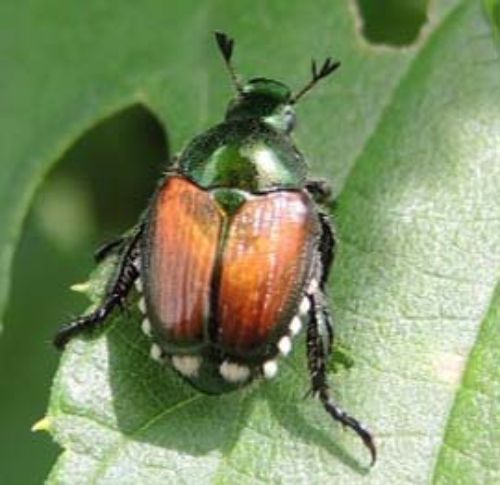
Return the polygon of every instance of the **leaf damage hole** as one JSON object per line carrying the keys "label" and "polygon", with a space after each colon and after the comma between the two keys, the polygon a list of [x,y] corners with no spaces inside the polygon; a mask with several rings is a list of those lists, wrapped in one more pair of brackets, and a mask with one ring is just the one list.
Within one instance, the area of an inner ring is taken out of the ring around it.
{"label": "leaf damage hole", "polygon": [[361,33],[369,43],[379,45],[387,45],[396,47],[407,46],[416,41],[423,26],[427,22],[428,18],[427,13],[430,0],[384,0],[380,1],[366,0],[356,0],[358,10],[362,24]]}
{"label": "leaf damage hole", "polygon": [[140,214],[145,208],[166,163],[168,155],[167,139],[163,127],[150,111],[140,105],[133,105],[97,123],[73,144],[43,185],[36,204],[37,213],[49,236],[60,237],[60,242],[70,245],[80,238],[91,239],[94,244],[102,243],[101,239],[117,236],[135,224]]}
{"label": "leaf damage hole", "polygon": [[[166,164],[168,149],[164,128],[151,112],[142,106],[134,105],[98,123],[82,134],[62,157],[42,184],[35,197],[25,223],[13,264],[11,296],[5,319],[7,324],[0,343],[0,395],[9,397],[5,404],[0,421],[3,436],[9,440],[9,447],[3,452],[1,476],[9,483],[25,483],[46,475],[57,454],[57,449],[51,440],[39,433],[34,437],[29,430],[31,424],[43,417],[48,389],[57,364],[58,353],[48,343],[58,327],[73,315],[79,314],[89,304],[87,299],[68,289],[73,283],[85,280],[94,264],[92,254],[96,245],[127,230],[134,224],[145,207]],[[19,467],[19,460],[30,463],[30,467]]]}

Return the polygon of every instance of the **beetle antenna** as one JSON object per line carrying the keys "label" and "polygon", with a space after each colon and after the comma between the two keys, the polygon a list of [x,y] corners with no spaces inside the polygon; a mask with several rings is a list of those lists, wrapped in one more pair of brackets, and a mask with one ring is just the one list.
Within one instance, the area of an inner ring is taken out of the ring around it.
{"label": "beetle antenna", "polygon": [[291,104],[295,104],[300,98],[313,88],[318,81],[330,75],[342,64],[338,61],[333,61],[329,56],[324,62],[318,72],[318,70],[316,62],[313,58],[311,66],[312,78],[298,93],[293,96],[290,102]]}
{"label": "beetle antenna", "polygon": [[219,31],[215,31],[215,37],[216,41],[223,58],[228,71],[234,86],[238,94],[241,94],[243,90],[241,83],[237,75],[231,62],[231,60],[234,44],[234,39],[231,38],[224,33]]}

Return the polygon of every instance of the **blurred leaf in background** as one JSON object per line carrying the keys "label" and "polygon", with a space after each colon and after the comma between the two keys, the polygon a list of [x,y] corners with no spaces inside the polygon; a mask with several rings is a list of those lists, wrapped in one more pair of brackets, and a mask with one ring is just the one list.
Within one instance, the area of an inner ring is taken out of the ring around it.
{"label": "blurred leaf in background", "polygon": [[[89,303],[66,288],[85,279],[92,266],[91,252],[98,243],[130,227],[146,204],[169,153],[177,151],[194,135],[221,119],[231,89],[210,37],[214,29],[226,30],[237,39],[236,64],[244,76],[272,76],[299,87],[306,77],[310,57],[335,56],[343,61],[342,71],[299,107],[298,144],[310,158],[313,174],[330,179],[339,198],[338,227],[342,243],[331,286],[339,338],[349,349],[349,364],[332,376],[338,401],[372,426],[379,440],[380,462],[373,471],[363,468],[364,450],[355,438],[330,423],[317,402],[301,399],[307,387],[303,345],[298,345],[275,382],[253,386],[245,391],[218,398],[203,397],[146,358],[148,344],[132,320],[116,319],[101,338],[74,342],[65,354],[52,391],[49,413],[51,433],[66,450],[51,473],[50,483],[175,483],[187,481],[223,483],[265,481],[321,483],[455,483],[466,476],[470,483],[498,483],[500,437],[496,435],[500,380],[491,362],[498,362],[498,297],[491,297],[498,280],[500,174],[498,29],[500,22],[498,1],[389,1],[327,2],[253,1],[250,8],[242,2],[217,1],[73,2],[30,0],[22,3],[9,1],[0,4],[0,47],[2,67],[0,167],[0,307],[5,303],[13,251],[17,246],[10,297],[0,348],[0,483],[41,483],[59,452],[46,436],[30,434],[29,427],[43,415],[57,358],[48,341],[57,325]],[[21,239],[20,226],[31,204]],[[362,27],[358,10],[366,17]],[[466,387],[461,385],[464,366]]]}
{"label": "blurred leaf in background", "polygon": [[[13,289],[5,320],[8,324],[0,341],[0,395],[4,396],[1,406],[0,484],[39,484],[47,474],[58,453],[57,448],[47,437],[33,434],[29,429],[43,415],[51,381],[59,357],[49,342],[57,326],[86,307],[88,302],[82,295],[69,291],[69,286],[84,279],[93,265],[92,254],[98,244],[122,232],[124,228],[133,225],[148,200],[166,160],[167,150],[164,132],[156,119],[142,107],[132,107],[100,123],[83,136],[64,156],[38,192],[27,220],[14,262]],[[30,467],[23,466],[23,461],[29,459]]]}

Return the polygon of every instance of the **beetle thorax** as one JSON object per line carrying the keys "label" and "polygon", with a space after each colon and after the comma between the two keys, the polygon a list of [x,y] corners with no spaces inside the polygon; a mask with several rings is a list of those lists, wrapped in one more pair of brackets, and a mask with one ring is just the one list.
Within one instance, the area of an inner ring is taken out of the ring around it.
{"label": "beetle thorax", "polygon": [[180,170],[204,188],[225,187],[257,192],[275,188],[303,188],[306,172],[306,166],[302,156],[294,146],[289,136],[282,134],[263,120],[252,118],[239,118],[229,120],[213,128],[194,140],[182,153],[179,162]]}

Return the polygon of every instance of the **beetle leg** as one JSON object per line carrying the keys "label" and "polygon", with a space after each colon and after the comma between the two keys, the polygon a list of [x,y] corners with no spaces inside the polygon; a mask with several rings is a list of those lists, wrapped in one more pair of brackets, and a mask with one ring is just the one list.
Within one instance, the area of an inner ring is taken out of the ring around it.
{"label": "beetle leg", "polygon": [[105,259],[107,256],[121,245],[123,244],[126,238],[123,236],[119,236],[100,245],[94,253],[94,260],[98,263]]}
{"label": "beetle leg", "polygon": [[110,282],[109,286],[104,299],[100,306],[95,310],[89,314],[81,316],[69,323],[61,327],[54,337],[53,342],[57,348],[62,349],[70,339],[84,331],[100,327],[115,308],[124,306],[125,299],[139,275],[139,270],[134,263],[138,256],[138,244],[142,231],[142,227],[139,227],[135,234],[128,239],[124,238],[122,252],[118,265],[118,269],[114,277]]}
{"label": "beetle leg", "polygon": [[327,181],[323,180],[308,180],[305,184],[305,188],[317,203],[322,204],[330,204],[332,201],[331,197],[332,195],[332,190],[330,185]]}
{"label": "beetle leg", "polygon": [[373,466],[376,460],[376,450],[373,438],[371,434],[360,422],[337,406],[330,395],[329,388],[327,381],[327,371],[326,364],[328,356],[329,347],[331,343],[331,330],[332,326],[329,314],[325,309],[324,302],[321,301],[322,297],[321,293],[316,293],[309,296],[311,304],[310,317],[307,329],[307,345],[308,365],[311,378],[312,390],[312,394],[319,398],[325,409],[333,419],[352,429],[361,439],[370,452]]}
{"label": "beetle leg", "polygon": [[319,273],[319,287],[323,292],[327,282],[334,259],[335,256],[336,242],[333,226],[327,213],[321,211],[318,213],[321,230],[321,235],[318,248],[321,267]]}
{"label": "beetle leg", "polygon": [[311,378],[311,390],[313,395],[318,397],[326,410],[332,418],[351,428],[361,439],[370,452],[373,465],[376,459],[376,450],[372,435],[360,422],[345,412],[335,404],[330,395],[327,379],[327,360],[331,351],[334,336],[332,318],[325,300],[324,290],[334,258],[336,243],[333,228],[327,214],[323,212],[318,212],[322,231],[318,247],[319,259],[320,264],[315,278],[317,283],[310,287],[307,296],[310,302],[309,309],[309,321],[307,329],[307,347],[308,365]]}

